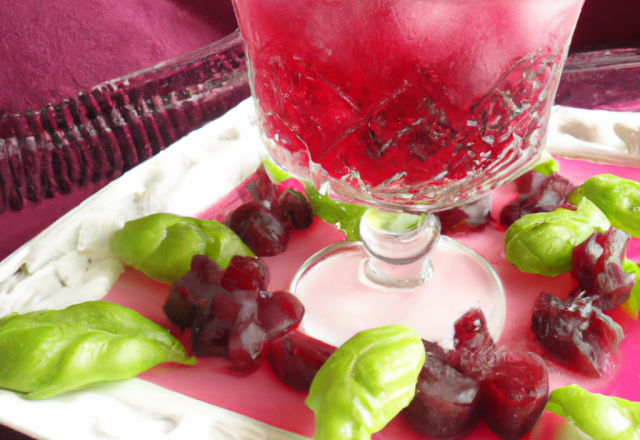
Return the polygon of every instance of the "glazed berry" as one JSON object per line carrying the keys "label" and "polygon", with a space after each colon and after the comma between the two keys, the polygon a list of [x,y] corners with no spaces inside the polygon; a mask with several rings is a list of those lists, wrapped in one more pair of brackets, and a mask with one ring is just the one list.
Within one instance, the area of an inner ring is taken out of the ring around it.
{"label": "glazed berry", "polygon": [[247,190],[254,199],[259,202],[263,202],[268,207],[270,207],[272,201],[277,193],[277,188],[270,179],[263,165],[261,165],[254,175],[252,180],[249,181],[246,186]]}
{"label": "glazed berry", "polygon": [[236,209],[230,216],[228,220],[228,227],[233,230],[254,253],[259,256],[273,256],[281,254],[286,249],[289,238],[289,232],[281,223],[271,211],[266,208],[259,202],[253,201],[245,204]]}
{"label": "glazed berry", "polygon": [[485,318],[483,312],[479,309],[471,309],[460,318],[454,325],[455,329],[454,342],[454,350],[448,351],[446,361],[450,365],[454,366],[457,370],[474,379],[480,379],[483,375],[485,370],[493,364],[496,348],[494,342],[488,330]]}
{"label": "glazed berry", "polygon": [[624,336],[621,327],[599,309],[593,305],[593,298],[580,296],[566,303],[551,295],[542,293],[536,300],[533,313],[531,329],[537,339],[551,354],[554,358],[580,373],[593,377],[605,377],[612,373],[618,360],[618,346]]}
{"label": "glazed berry", "polygon": [[281,337],[298,326],[305,310],[299,300],[289,292],[277,291],[272,293],[262,289],[268,282],[268,274],[265,264],[258,258],[234,257],[226,271],[222,271],[216,263],[203,256],[194,256],[190,271],[172,285],[164,310],[168,318],[182,330],[190,326],[192,341],[192,350],[195,356],[229,356],[236,371],[248,373],[257,369],[266,357],[269,341]]}
{"label": "glazed berry", "polygon": [[480,385],[479,397],[483,420],[488,427],[502,440],[516,440],[521,438],[532,429],[548,402],[549,390],[549,384],[547,370],[542,360],[537,355],[530,353],[511,354],[495,362],[493,366],[488,369]]}
{"label": "glazed berry", "polygon": [[524,215],[540,212],[549,212],[554,210],[564,204],[567,196],[576,187],[569,180],[555,172],[548,177],[532,170],[516,180],[516,186],[521,192],[518,199],[506,205],[501,212],[499,220],[500,225],[507,228]]}
{"label": "glazed berry", "polygon": [[194,322],[198,314],[209,314],[213,297],[222,289],[218,284],[223,275],[222,269],[205,255],[197,255],[192,258],[190,271],[172,284],[166,301],[163,306],[163,310],[168,319],[182,331],[191,326]]}
{"label": "glazed berry", "polygon": [[219,283],[228,291],[239,290],[266,290],[269,283],[269,274],[267,266],[260,257],[255,258],[240,256],[234,256],[231,261]]}
{"label": "glazed berry", "polygon": [[296,389],[308,392],[316,373],[337,348],[297,331],[293,331],[280,338],[272,341],[268,357],[271,366],[275,374],[286,384]]}
{"label": "glazed berry", "polygon": [[572,275],[579,283],[586,296],[595,297],[593,304],[604,311],[614,308],[626,301],[629,297],[635,281],[635,274],[628,274],[622,270],[622,263],[625,257],[630,234],[612,227],[606,233],[602,234],[595,232],[584,242],[575,247],[572,254]]}
{"label": "glazed berry", "polygon": [[476,424],[479,418],[478,393],[479,386],[476,381],[466,376],[444,362],[445,354],[440,347],[432,343],[425,343],[425,362],[418,379],[415,396],[410,405],[401,411],[402,416],[409,426],[422,435],[432,438],[445,439],[460,436],[471,430]]}
{"label": "glazed berry", "polygon": [[454,208],[436,213],[439,218],[441,225],[441,234],[448,234],[470,232],[478,231],[484,228],[490,219],[491,203],[491,195],[484,197],[473,203]]}
{"label": "glazed berry", "polygon": [[283,223],[296,230],[303,230],[311,226],[313,219],[313,213],[311,205],[305,196],[300,192],[288,188],[280,194],[272,205],[272,210],[276,216]]}

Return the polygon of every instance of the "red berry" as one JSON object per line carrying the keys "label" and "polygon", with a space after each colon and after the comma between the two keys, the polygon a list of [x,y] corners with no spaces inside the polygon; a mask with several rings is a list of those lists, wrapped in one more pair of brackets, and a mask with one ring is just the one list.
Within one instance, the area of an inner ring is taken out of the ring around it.
{"label": "red berry", "polygon": [[455,349],[447,353],[446,362],[450,365],[454,366],[457,370],[476,380],[482,377],[486,369],[492,365],[494,358],[496,348],[493,340],[488,330],[485,318],[483,312],[479,309],[472,309],[455,322],[454,345]]}
{"label": "red berry", "polygon": [[428,437],[445,439],[459,436],[471,430],[477,423],[479,414],[478,383],[474,380],[466,376],[444,362],[445,353],[438,345],[430,343],[425,343],[426,355],[425,362],[418,379],[415,396],[410,405],[401,412],[403,419],[417,432]]}
{"label": "red berry", "polygon": [[286,384],[301,391],[308,391],[317,372],[336,349],[332,346],[297,331],[291,331],[284,336],[271,342],[271,346],[268,358],[271,366],[276,375]]}
{"label": "red berry", "polygon": [[277,193],[277,188],[270,179],[263,165],[261,165],[254,175],[253,179],[247,183],[246,188],[247,190],[256,201],[270,204]]}
{"label": "red berry", "polygon": [[311,205],[305,196],[301,193],[288,188],[282,193],[278,197],[272,205],[272,209],[275,215],[285,224],[296,230],[303,230],[311,226],[313,219],[313,213]]}
{"label": "red berry", "polygon": [[548,402],[549,386],[547,370],[542,360],[536,355],[532,353],[520,353],[516,356],[511,352],[506,358],[496,362],[487,372],[480,385],[479,393],[483,419],[488,427],[503,440],[516,440],[521,438],[532,429]]}
{"label": "red berry", "polygon": [[441,224],[441,234],[447,234],[460,233],[478,231],[484,228],[490,219],[491,203],[491,195],[482,198],[473,203],[443,211],[437,213]]}
{"label": "red berry", "polygon": [[197,255],[192,258],[190,271],[172,284],[166,301],[163,306],[163,310],[168,319],[182,331],[193,324],[198,315],[210,313],[211,303],[215,295],[224,290],[218,283],[222,277],[223,272],[217,264],[204,255]]}
{"label": "red berry", "polygon": [[281,254],[286,248],[289,238],[289,232],[280,222],[271,211],[270,211],[257,201],[246,203],[235,210],[230,216],[228,220],[228,225],[257,256],[273,256]]}
{"label": "red berry", "polygon": [[635,274],[628,274],[622,270],[622,263],[625,257],[627,245],[630,237],[627,233],[612,227],[606,233],[602,234],[596,232],[584,242],[574,248],[572,256],[572,276],[578,281],[581,288],[586,291],[584,295],[595,297],[594,305],[605,311],[616,307],[626,301],[629,297],[635,281]]}
{"label": "red berry", "polygon": [[575,300],[567,303],[551,295],[541,293],[536,301],[533,312],[531,329],[536,337],[549,351],[553,357],[577,371],[592,377],[603,377],[609,375],[615,367],[618,356],[618,346],[623,337],[622,328],[592,304],[594,298],[587,298],[580,296]]}
{"label": "red berry", "polygon": [[267,267],[263,260],[259,257],[255,258],[242,256],[234,256],[221,279],[220,283],[226,290],[230,292],[237,289],[240,290],[264,290],[268,287],[269,281],[269,272]]}
{"label": "red berry", "polygon": [[524,215],[540,212],[549,212],[554,210],[564,204],[567,196],[576,187],[569,180],[558,174],[554,173],[547,177],[532,170],[527,173],[518,179],[519,183],[516,184],[521,193],[518,199],[506,205],[501,212],[499,222],[503,227],[507,228],[517,220]]}

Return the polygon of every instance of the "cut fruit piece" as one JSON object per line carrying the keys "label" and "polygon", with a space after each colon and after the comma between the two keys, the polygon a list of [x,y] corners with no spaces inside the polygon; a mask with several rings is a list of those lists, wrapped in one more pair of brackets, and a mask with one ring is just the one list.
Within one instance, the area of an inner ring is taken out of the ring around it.
{"label": "cut fruit piece", "polygon": [[443,439],[456,437],[464,434],[472,429],[479,419],[478,392],[479,386],[476,381],[466,376],[444,362],[445,352],[435,344],[422,341],[425,345],[426,357],[424,365],[419,376],[414,399],[401,413],[404,420],[418,433],[432,438]]}
{"label": "cut fruit piece", "polygon": [[612,374],[618,359],[618,345],[624,337],[621,327],[599,309],[593,305],[593,298],[579,296],[575,300],[571,300],[567,303],[551,295],[541,293],[536,301],[533,312],[531,329],[535,336],[549,351],[554,358],[580,373],[593,377],[604,377]]}
{"label": "cut fruit piece", "polygon": [[503,440],[516,440],[521,438],[532,429],[548,402],[549,388],[547,369],[540,357],[532,353],[512,353],[505,356],[498,355],[501,360],[497,361],[486,373],[480,385],[480,403],[483,419],[490,429]]}

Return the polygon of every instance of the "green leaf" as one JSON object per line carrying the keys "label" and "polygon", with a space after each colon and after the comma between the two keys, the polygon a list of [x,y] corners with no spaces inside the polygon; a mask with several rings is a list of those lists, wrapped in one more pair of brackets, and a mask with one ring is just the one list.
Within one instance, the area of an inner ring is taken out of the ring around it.
{"label": "green leaf", "polygon": [[294,177],[288,173],[277,165],[268,157],[263,160],[263,164],[266,172],[270,179],[273,183],[278,184],[288,179]]}
{"label": "green leaf", "polygon": [[188,357],[183,347],[168,331],[131,310],[110,302],[96,301],[78,304],[59,311],[37,311],[21,315],[14,312],[0,320],[0,387],[18,392],[30,399],[44,399],[66,391],[80,389],[105,382],[130,378],[163,362],[175,362],[191,365],[195,364],[195,358]]}
{"label": "green leaf", "polygon": [[414,395],[417,378],[425,359],[425,352],[423,344],[415,332],[405,326],[395,325],[361,332],[341,346],[327,361],[319,371],[314,379],[306,403],[315,413],[316,423],[315,440],[357,440],[370,439],[371,434],[380,430],[405,407],[409,404]]}
{"label": "green leaf", "polygon": [[609,174],[600,174],[589,179],[568,195],[567,200],[574,205],[585,197],[592,201],[607,217],[613,227],[620,229],[635,237],[640,237],[640,183]]}
{"label": "green leaf", "polygon": [[228,266],[234,255],[255,256],[233,231],[216,221],[183,217],[167,214],[155,214],[125,223],[124,228],[114,233],[110,239],[110,250],[127,265],[134,267],[157,281],[170,284],[188,272],[193,255],[204,254],[223,268]]}
{"label": "green leaf", "polygon": [[640,266],[631,260],[625,258],[622,264],[622,269],[627,273],[631,274],[635,273],[636,277],[629,299],[624,303],[622,305],[623,310],[634,319],[637,319],[640,311]]}
{"label": "green leaf", "polygon": [[544,175],[544,176],[548,177],[555,173],[559,171],[560,167],[559,163],[550,155],[547,156],[543,162],[540,162],[533,167],[533,170]]}
{"label": "green leaf", "polygon": [[584,198],[577,206],[576,211],[561,208],[548,212],[526,215],[517,220],[505,233],[505,252],[507,260],[524,272],[550,276],[555,276],[561,273],[570,271],[573,248],[584,241],[595,231],[604,232],[609,229],[610,225],[605,215],[588,199]]}
{"label": "green leaf", "polygon": [[307,196],[312,207],[314,215],[331,224],[344,233],[349,241],[359,241],[359,227],[361,217],[368,208],[355,204],[339,201],[332,199],[327,195],[321,195],[309,182],[304,182],[304,189]]}
{"label": "green leaf", "polygon": [[571,385],[554,390],[550,395],[550,399],[546,409],[555,414],[566,419],[595,440],[640,440],[640,403],[589,392],[576,385]]}

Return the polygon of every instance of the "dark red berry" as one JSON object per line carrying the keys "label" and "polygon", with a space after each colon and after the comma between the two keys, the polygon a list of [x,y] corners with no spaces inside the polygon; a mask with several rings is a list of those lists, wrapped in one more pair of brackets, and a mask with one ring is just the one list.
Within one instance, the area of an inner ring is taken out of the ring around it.
{"label": "dark red berry", "polygon": [[274,214],[257,201],[246,203],[235,210],[230,216],[228,220],[228,225],[257,256],[273,256],[281,254],[286,249],[289,238],[289,232],[281,223]]}
{"label": "dark red berry", "polygon": [[415,396],[410,405],[401,411],[402,418],[417,432],[428,437],[442,439],[457,437],[471,430],[477,423],[479,414],[478,383],[474,380],[466,376],[444,362],[445,352],[435,344],[425,344],[426,354],[425,362],[418,379]]}
{"label": "dark red berry", "polygon": [[190,270],[193,271],[201,282],[209,284],[214,284],[219,283],[225,271],[215,262],[205,255],[196,255],[191,258]]}
{"label": "dark red berry", "polygon": [[471,232],[482,230],[490,220],[491,202],[491,196],[489,195],[473,203],[443,211],[437,213],[441,224],[441,234],[449,234]]}
{"label": "dark red berry", "polygon": [[479,396],[483,419],[488,427],[502,440],[516,440],[522,438],[532,429],[548,402],[549,386],[547,370],[542,360],[536,355],[532,353],[520,353],[516,356],[511,352],[507,357],[496,362],[486,373],[480,385]]}
{"label": "dark red berry", "polygon": [[227,270],[223,271],[205,256],[195,256],[192,260],[191,270],[172,285],[168,299],[163,308],[169,319],[183,330],[187,327],[191,327],[192,351],[197,356],[228,356],[237,371],[248,373],[258,368],[266,356],[269,340],[279,338],[299,325],[305,310],[299,300],[289,292],[279,291],[273,293],[260,289],[268,284],[268,271],[260,258],[234,257]]}
{"label": "dark red berry", "polygon": [[296,230],[303,230],[309,227],[313,222],[313,212],[310,204],[305,195],[300,192],[288,188],[280,194],[272,205],[272,210],[276,216],[285,224]]}
{"label": "dark red berry", "polygon": [[268,357],[270,365],[275,373],[285,384],[302,391],[308,391],[315,376],[320,368],[337,348],[297,331],[293,331],[280,338],[272,341]]}
{"label": "dark red berry", "polygon": [[635,281],[635,274],[628,274],[622,270],[622,263],[625,257],[627,245],[630,237],[628,233],[611,227],[606,233],[602,234],[596,232],[584,242],[574,248],[572,256],[572,275],[578,282],[581,288],[585,291],[585,295],[595,297],[593,304],[604,311],[614,308],[626,301],[629,297]]}
{"label": "dark red berry", "polygon": [[480,309],[472,309],[455,322],[454,349],[447,353],[446,362],[468,376],[477,380],[483,376],[485,370],[493,364],[496,347],[487,327],[486,320],[483,313]]}
{"label": "dark red berry", "polygon": [[580,373],[593,377],[602,377],[607,376],[614,370],[618,357],[618,346],[624,336],[621,327],[592,304],[594,298],[580,297],[571,302],[567,303],[551,295],[542,293],[536,300],[533,313],[531,329],[535,336],[548,350],[554,358]]}
{"label": "dark red berry", "polygon": [[518,188],[529,191],[521,193],[518,199],[506,205],[501,212],[499,220],[500,225],[507,228],[517,220],[524,215],[540,212],[549,212],[554,210],[565,203],[567,195],[576,187],[569,180],[558,174],[554,173],[547,177],[532,170],[516,180]]}
{"label": "dark red berry", "polygon": [[234,256],[231,261],[219,283],[228,291],[239,290],[266,290],[269,283],[269,272],[267,267],[263,260],[259,257],[255,258],[242,256]]}
{"label": "dark red berry", "polygon": [[246,188],[247,190],[256,201],[265,203],[270,206],[271,203],[277,193],[277,186],[272,183],[263,165],[261,165],[254,175],[252,180],[247,183]]}
{"label": "dark red berry", "polygon": [[192,258],[190,271],[172,284],[166,301],[163,306],[163,310],[168,319],[182,331],[193,324],[198,315],[210,313],[212,299],[219,293],[224,290],[218,283],[222,277],[223,272],[217,264],[204,255],[197,255]]}

